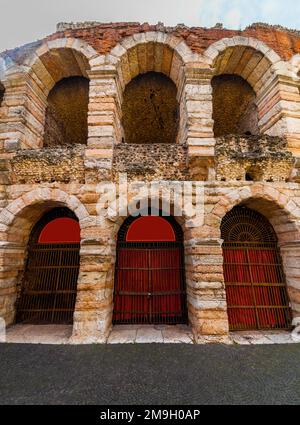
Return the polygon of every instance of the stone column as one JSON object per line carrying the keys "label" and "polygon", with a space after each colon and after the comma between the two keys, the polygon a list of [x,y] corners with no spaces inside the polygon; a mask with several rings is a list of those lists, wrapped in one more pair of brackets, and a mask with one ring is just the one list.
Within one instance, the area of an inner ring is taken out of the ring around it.
{"label": "stone column", "polygon": [[188,152],[190,171],[193,178],[200,180],[207,180],[209,175],[212,178],[210,169],[213,167],[214,151],[215,142],[213,130],[212,107],[212,89],[211,85],[212,71],[207,69],[199,69],[190,67],[185,70],[185,83],[183,89],[183,97],[185,101],[186,115],[185,141],[188,147]]}
{"label": "stone column", "polygon": [[0,262],[1,266],[0,271],[0,316],[4,319],[7,326],[13,323],[15,319],[15,306],[17,295],[17,286],[21,281],[22,274],[24,269],[26,246],[4,240],[2,235],[0,246]]}
{"label": "stone column", "polygon": [[81,223],[81,230],[80,271],[78,279],[76,304],[74,316],[74,320],[72,340],[75,343],[91,343],[95,342],[102,343],[106,342],[108,336],[111,329],[112,323],[113,293],[113,283],[115,256],[114,224],[107,220],[99,217],[90,217]]}
{"label": "stone column", "polygon": [[279,244],[283,265],[285,275],[286,279],[287,287],[292,309],[293,317],[300,317],[300,241],[290,241],[288,242],[283,242]]}
{"label": "stone column", "polygon": [[192,238],[185,243],[186,269],[187,297],[189,318],[195,338],[198,343],[207,342],[228,342],[228,321],[226,303],[226,297],[223,273],[222,239],[214,238]]}
{"label": "stone column", "polygon": [[259,125],[261,132],[273,136],[279,136],[286,137],[289,149],[296,157],[300,157],[300,95],[298,86],[298,82],[294,81],[289,75],[284,75],[282,70],[280,75],[276,75],[267,85],[263,85],[259,90],[257,94],[257,103],[259,111]]}
{"label": "stone column", "polygon": [[44,121],[44,114],[46,106],[46,99],[45,95],[38,87],[36,83],[26,74],[17,71],[8,75],[6,80],[3,81],[5,88],[5,94],[1,109],[0,124],[0,150],[4,150],[10,152],[20,148],[38,148],[42,146],[42,142]]}
{"label": "stone column", "polygon": [[88,182],[93,182],[105,179],[109,180],[112,166],[113,146],[121,140],[121,127],[120,120],[121,112],[119,95],[119,91],[117,85],[116,71],[111,69],[107,70],[106,69],[88,72],[90,80],[88,119],[88,142],[85,157],[86,177]]}

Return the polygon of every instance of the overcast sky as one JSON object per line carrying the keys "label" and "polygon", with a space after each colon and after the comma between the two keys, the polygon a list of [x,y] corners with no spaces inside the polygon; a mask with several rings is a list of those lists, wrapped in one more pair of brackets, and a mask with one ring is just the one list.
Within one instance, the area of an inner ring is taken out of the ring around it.
{"label": "overcast sky", "polygon": [[189,26],[204,26],[209,27],[213,26],[218,22],[222,22],[226,27],[237,29],[242,28],[254,22],[265,22],[300,29],[300,0],[0,0],[0,51],[18,46],[36,40],[54,32],[58,22],[73,22],[89,20],[104,22],[119,21],[134,21],[155,23],[159,21],[169,25],[175,25],[179,23],[184,23]]}

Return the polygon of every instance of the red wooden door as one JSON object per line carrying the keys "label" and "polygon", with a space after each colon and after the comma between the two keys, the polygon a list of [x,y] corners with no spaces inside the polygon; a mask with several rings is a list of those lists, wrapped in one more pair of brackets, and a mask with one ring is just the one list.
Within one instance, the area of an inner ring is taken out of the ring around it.
{"label": "red wooden door", "polygon": [[131,245],[127,242],[126,246],[119,245],[116,269],[115,288],[114,311],[114,323],[140,323],[151,324],[168,323],[173,324],[186,322],[186,310],[184,276],[184,270],[182,253],[182,249],[178,244],[158,243],[154,246],[136,243]]}
{"label": "red wooden door", "polygon": [[279,253],[275,245],[271,244],[267,244],[259,246],[251,246],[244,244],[225,244],[223,248],[224,262],[224,277],[226,285],[226,293],[229,319],[229,323],[231,330],[255,329],[278,329],[289,328],[290,324],[290,309]]}
{"label": "red wooden door", "polygon": [[154,324],[167,323],[171,324],[186,323],[187,318],[186,309],[186,300],[184,274],[183,242],[176,241],[176,236],[170,224],[162,217],[149,217],[136,218],[127,230],[125,240],[118,242],[115,283],[113,323],[135,323]]}
{"label": "red wooden door", "polygon": [[77,291],[77,282],[79,270],[80,228],[77,220],[70,217],[60,217],[61,210],[52,210],[41,219],[32,233],[28,249],[27,263],[21,286],[20,297],[17,302],[17,313],[16,322],[22,322],[39,324],[54,323],[72,323]]}
{"label": "red wooden door", "polygon": [[291,315],[285,279],[275,231],[267,219],[258,212],[243,206],[234,207],[224,218],[221,227],[221,232],[223,241],[224,276],[226,291],[229,325],[231,330],[258,329],[282,329],[290,327]]}

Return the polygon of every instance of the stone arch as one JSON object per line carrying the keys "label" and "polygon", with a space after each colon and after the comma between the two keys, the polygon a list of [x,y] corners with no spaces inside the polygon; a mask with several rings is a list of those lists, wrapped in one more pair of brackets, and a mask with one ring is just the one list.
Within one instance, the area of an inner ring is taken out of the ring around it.
{"label": "stone arch", "polygon": [[[41,45],[28,57],[22,62],[22,68],[29,77],[31,81],[31,85],[27,89],[26,101],[24,106],[33,117],[27,125],[30,131],[32,140],[29,144],[33,147],[41,147],[43,144],[44,131],[46,116],[48,113],[48,96],[58,83],[75,78],[89,79],[90,61],[94,58],[98,56],[97,52],[83,40],[71,38],[60,38],[58,39],[46,41]],[[64,117],[73,116],[64,110],[69,105],[70,109],[73,104],[81,103],[75,100],[71,96],[65,96],[68,100],[66,105],[58,115]],[[54,127],[58,136],[62,133],[68,133],[58,121]],[[89,96],[88,91],[84,85],[84,102],[88,103]],[[83,109],[87,122],[87,104]],[[73,90],[67,85],[64,90]],[[66,123],[70,123],[71,119],[67,119]],[[76,95],[80,96],[82,91]]]}
{"label": "stone arch", "polygon": [[91,68],[90,61],[99,55],[89,44],[82,40],[71,38],[61,38],[49,41],[44,43],[31,55],[22,63],[29,75],[33,76],[46,96],[54,85],[56,83],[63,78],[81,75],[87,78],[87,73]]}
{"label": "stone arch", "polygon": [[183,74],[183,66],[190,62],[194,62],[199,59],[199,55],[193,53],[187,45],[182,39],[169,34],[157,31],[159,32],[148,32],[135,34],[125,38],[111,50],[110,54],[106,59],[107,62],[116,66],[121,86],[123,89],[128,82],[139,74],[142,74],[149,71],[161,72],[171,78],[178,88],[182,82]]}
{"label": "stone arch", "polygon": [[117,102],[118,103],[120,136],[117,137],[121,141],[124,131],[121,124],[122,116],[121,106],[123,102],[123,93],[127,84],[131,82],[135,77],[151,72],[163,74],[171,80],[175,85],[177,89],[176,97],[179,105],[178,110],[178,119],[179,123],[176,140],[181,141],[181,133],[185,125],[185,111],[186,107],[183,94],[184,76],[184,69],[187,64],[191,62],[197,62],[201,57],[197,54],[193,53],[183,40],[170,34],[159,32],[147,32],[135,34],[125,38],[111,50],[110,54],[92,60],[92,71],[102,70],[116,72]]}
{"label": "stone arch", "polygon": [[[253,184],[253,185],[230,191],[228,194],[222,196],[223,199],[218,203],[217,203],[212,212],[221,221],[225,214],[231,210],[235,205],[245,205],[253,208],[267,217],[275,229],[276,233],[278,233],[277,224],[274,218],[278,219],[278,215],[282,215],[286,221],[286,224],[292,224],[294,232],[293,236],[297,241],[297,233],[300,232],[300,227],[298,229],[298,225],[300,218],[300,207],[294,200],[290,200],[289,197],[274,187],[267,185]],[[272,215],[277,209],[280,214],[275,214],[273,218]],[[285,230],[282,228],[282,234],[285,235]],[[256,208],[253,207],[256,203]],[[299,241],[300,239],[300,233],[299,234]]]}
{"label": "stone arch", "polygon": [[0,224],[2,244],[1,245],[0,255],[3,268],[1,275],[1,285],[0,296],[5,297],[4,308],[0,312],[6,321],[7,325],[13,323],[15,315],[15,304],[17,293],[17,287],[20,283],[24,269],[24,264],[26,255],[27,245],[32,228],[46,212],[56,207],[66,207],[73,211],[78,220],[81,227],[83,227],[83,223],[88,219],[89,215],[85,208],[76,197],[61,190],[47,188],[49,189],[35,189],[14,200],[5,208],[0,212]]}
{"label": "stone arch", "polygon": [[238,205],[245,206],[263,215],[270,223],[273,227],[278,239],[278,244],[283,262],[283,266],[294,317],[299,316],[300,312],[300,228],[300,209],[298,204],[283,193],[273,187],[253,184],[251,187],[246,187],[232,191],[227,195],[223,195],[224,198],[216,205],[212,212],[215,221],[215,225],[220,227],[222,219],[233,207]]}
{"label": "stone arch", "polygon": [[49,208],[51,204],[59,206],[65,206],[72,210],[77,217],[80,224],[83,219],[88,217],[89,215],[86,209],[76,196],[67,194],[67,193],[59,189],[45,188],[38,188],[26,193],[20,197],[8,204],[8,206],[3,209],[0,214],[0,223],[6,230],[10,230],[15,224],[15,220],[19,217],[21,217],[25,210],[35,206],[37,216],[35,214],[31,217],[33,220]]}
{"label": "stone arch", "polygon": [[[277,75],[287,71],[287,65],[275,51],[259,40],[251,37],[241,37],[237,36],[235,37],[222,39],[211,45],[202,55],[209,61],[215,76],[224,75],[229,75],[238,76],[242,78],[251,86],[256,96],[253,103],[257,110],[256,114],[258,122],[258,127],[260,132],[275,135],[280,131],[276,121],[281,119],[280,112],[282,107],[279,101],[274,105],[273,97],[274,81]],[[274,86],[279,88],[279,83],[276,81]]]}
{"label": "stone arch", "polygon": [[[259,53],[272,65],[276,64],[282,60],[278,54],[271,48],[261,41],[252,37],[247,37],[236,36],[229,38],[224,38],[212,44],[203,52],[203,56],[211,65],[215,65],[217,58],[221,55],[226,52],[227,49],[237,47],[243,47],[246,49],[252,49]],[[247,53],[250,54],[250,52]]]}
{"label": "stone arch", "polygon": [[[114,224],[116,226],[115,231],[114,238],[119,230],[119,229],[129,214],[124,215],[120,216],[114,212],[117,211],[118,203],[118,199],[110,204],[110,209],[107,209],[106,213],[103,219]],[[185,228],[185,225],[188,219],[185,211],[184,210],[182,216],[179,216],[174,213],[175,210],[179,211],[181,206],[179,202],[175,202],[172,200],[170,207],[170,213],[176,220],[182,228],[184,232]],[[158,205],[162,200],[162,196],[157,197],[155,196],[150,198],[153,205]],[[133,210],[137,202],[133,199],[131,199],[128,204],[127,211]],[[140,201],[141,203],[145,202],[145,206],[148,201],[148,208],[150,205],[150,199],[148,196],[144,196]]]}
{"label": "stone arch", "polygon": [[[175,214],[175,210],[180,208],[180,203],[175,203],[172,200],[170,211],[171,214],[181,227],[183,233],[184,245],[185,266],[187,297],[187,302],[189,321],[196,336],[199,331],[199,322],[201,314],[200,311],[202,307],[201,301],[199,301],[199,295],[193,279],[195,261],[198,261],[198,256],[197,247],[195,250],[195,242],[193,232],[191,232],[191,226],[196,226],[199,224],[194,222],[187,214],[185,210],[181,216]],[[107,210],[106,214],[103,217],[102,227],[107,229],[107,238],[110,251],[113,258],[116,258],[116,250],[117,236],[120,228],[128,216],[128,211],[121,216],[115,214],[117,204],[111,204],[111,210]],[[111,305],[110,309],[107,307],[106,323],[105,328],[110,328],[112,319],[112,308],[114,285],[114,262],[111,262],[109,271],[111,284],[106,293],[107,299],[109,298]],[[153,199],[155,204],[161,200],[161,197],[154,197]],[[129,200],[129,205],[134,205],[136,201],[132,200]],[[148,197],[144,197],[143,200],[148,200]]]}

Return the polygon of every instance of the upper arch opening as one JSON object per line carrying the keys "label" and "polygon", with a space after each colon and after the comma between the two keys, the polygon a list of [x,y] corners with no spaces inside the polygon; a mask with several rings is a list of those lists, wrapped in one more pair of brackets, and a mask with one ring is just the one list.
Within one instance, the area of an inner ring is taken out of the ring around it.
{"label": "upper arch opening", "polygon": [[226,74],[233,74],[241,77],[248,82],[256,93],[264,82],[270,75],[271,62],[262,52],[246,45],[235,45],[230,47],[229,47],[220,53],[215,59],[213,64],[215,71],[215,75]]}
{"label": "upper arch opening", "polygon": [[175,143],[178,129],[179,115],[179,108],[176,98],[177,90],[175,85],[171,79],[161,73],[153,72],[147,72],[136,77],[127,85],[124,92],[122,108],[124,134],[125,136],[125,142],[130,143],[144,144],[155,143]]}
{"label": "upper arch opening", "polygon": [[45,120],[44,141],[44,147],[71,144],[87,144],[88,127],[87,120],[89,96],[89,80],[81,76],[72,77],[64,78],[57,83],[55,85],[49,93],[47,100],[47,104]]}
{"label": "upper arch opening", "polygon": [[[134,78],[140,74],[143,74],[151,71],[161,73],[170,78],[176,85],[178,87],[182,81],[183,75],[183,59],[177,51],[166,42],[159,42],[155,40],[150,40],[154,37],[158,37],[157,33],[151,38],[152,33],[140,35],[144,37],[140,42],[136,42],[133,38],[127,39],[128,43],[132,46],[128,48],[125,47],[126,51],[124,53],[124,47],[122,47],[122,54],[111,52],[117,55],[119,58],[118,72],[121,84],[123,88]],[[162,38],[166,38],[166,34],[161,34]],[[176,40],[173,40],[174,45],[176,45]],[[146,42],[146,37],[150,39]]]}
{"label": "upper arch opening", "polygon": [[219,53],[214,60],[213,64],[215,76],[212,81],[213,93],[213,117],[215,122],[214,129],[215,136],[218,137],[230,134],[247,135],[255,135],[259,134],[259,113],[257,103],[257,97],[261,89],[272,76],[271,68],[272,64],[268,58],[260,51],[248,45],[232,45]]}
{"label": "upper arch opening", "polygon": [[256,95],[253,89],[247,81],[238,75],[230,74],[224,74],[213,77],[212,81],[213,95],[213,108],[214,130],[215,137],[225,136],[230,134],[249,135],[255,135],[259,134],[258,119],[258,112],[256,102]]}
{"label": "upper arch opening", "polygon": [[53,48],[40,55],[32,67],[32,70],[48,90],[48,93],[55,84],[64,78],[78,76],[82,76],[88,78],[87,72],[91,69],[87,58],[80,52],[71,48],[63,47],[65,48]]}
{"label": "upper arch opening", "polygon": [[[48,147],[78,143],[83,144],[87,144],[87,117],[89,93],[89,85],[88,72],[90,68],[88,57],[84,55],[77,45],[71,46],[77,41],[70,39],[61,39],[51,41],[46,44],[41,46],[36,52],[31,69],[31,74],[36,82],[40,86],[46,97],[43,141],[43,145]],[[65,44],[65,47],[58,46]]]}

